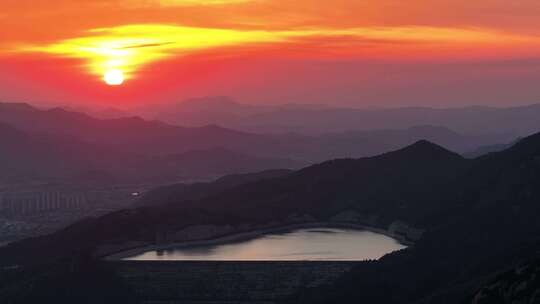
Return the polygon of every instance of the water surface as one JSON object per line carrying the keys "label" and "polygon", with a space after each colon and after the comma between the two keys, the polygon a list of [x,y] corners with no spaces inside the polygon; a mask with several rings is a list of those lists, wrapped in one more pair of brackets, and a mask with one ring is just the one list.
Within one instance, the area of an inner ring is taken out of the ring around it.
{"label": "water surface", "polygon": [[385,235],[363,230],[328,228],[311,228],[309,229],[299,229],[284,233],[262,235],[248,240],[211,246],[184,247],[162,251],[149,251],[126,259],[129,260],[178,260],[201,261],[292,261],[315,260],[347,260],[351,261],[371,259],[377,259],[386,254],[406,247],[394,239]]}

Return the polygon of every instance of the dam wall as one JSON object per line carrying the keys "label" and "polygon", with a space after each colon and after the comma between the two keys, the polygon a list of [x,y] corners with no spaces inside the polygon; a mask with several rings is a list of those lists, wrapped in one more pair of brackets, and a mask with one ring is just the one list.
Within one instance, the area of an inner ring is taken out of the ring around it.
{"label": "dam wall", "polygon": [[304,288],[316,287],[333,282],[360,262],[332,261],[242,262],[186,261],[115,261],[111,263],[117,272],[136,293],[144,299],[145,303],[159,304],[186,303],[192,304],[209,303],[245,304],[249,303],[260,304],[280,303],[293,297]]}

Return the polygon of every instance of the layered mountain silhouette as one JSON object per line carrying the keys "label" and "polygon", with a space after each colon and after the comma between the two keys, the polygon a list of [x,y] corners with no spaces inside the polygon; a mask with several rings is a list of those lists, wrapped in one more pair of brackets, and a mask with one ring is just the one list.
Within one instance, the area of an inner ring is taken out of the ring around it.
{"label": "layered mountain silhouette", "polygon": [[180,127],[157,121],[148,121],[138,117],[128,117],[113,119],[98,119],[83,113],[69,111],[59,108],[46,110],[38,109],[26,104],[5,104],[0,104],[0,122],[14,127],[24,132],[52,136],[59,136],[85,142],[89,144],[108,147],[113,151],[142,155],[159,156],[182,153],[198,150],[211,150],[219,148],[254,157],[293,159],[302,162],[319,162],[329,159],[350,157],[355,158],[380,154],[410,144],[421,139],[427,139],[450,149],[460,152],[472,151],[481,146],[498,142],[490,137],[462,135],[446,128],[428,125],[411,127],[406,129],[388,129],[329,133],[313,136],[301,135],[293,133],[281,134],[256,134],[224,128],[216,125],[208,125],[200,127]]}
{"label": "layered mountain silhouette", "polygon": [[313,105],[297,105],[257,106],[239,103],[228,97],[207,97],[183,101],[176,104],[158,105],[137,110],[137,114],[171,123],[189,126],[203,126],[209,124],[216,124],[226,127],[259,133],[294,132],[313,135],[331,132],[342,132],[351,130],[404,129],[419,125],[427,125],[442,126],[466,135],[490,135],[494,141],[491,143],[509,142],[519,137],[529,135],[540,129],[540,123],[537,118],[540,114],[540,105],[536,105],[502,108],[477,106],[441,109],[421,107],[413,107],[389,109],[365,109],[341,108]]}
{"label": "layered mountain silhouette", "polygon": [[254,135],[235,131],[214,126],[209,126],[198,128],[186,128],[169,125],[155,121],[146,121],[137,117],[113,119],[97,119],[83,113],[67,111],[60,108],[45,110],[37,109],[25,104],[3,104],[0,108],[0,121],[11,125],[24,131],[45,134],[52,134],[73,137],[91,143],[95,143],[142,153],[163,154],[178,153],[196,149],[207,149],[215,147],[240,146],[250,143],[258,143],[258,138]]}
{"label": "layered mountain silhouette", "polygon": [[521,140],[521,138],[519,138],[509,143],[499,144],[497,144],[482,146],[473,151],[463,154],[468,158],[474,158],[482,156],[490,153],[503,151],[511,147]]}
{"label": "layered mountain silhouette", "polygon": [[75,183],[80,182],[89,182],[101,184],[129,182],[159,182],[163,183],[180,180],[212,179],[225,175],[235,173],[244,173],[277,168],[299,168],[307,164],[283,158],[273,158],[255,157],[223,149],[213,149],[161,155],[149,155],[99,143],[89,143],[76,139],[71,136],[56,134],[38,134],[25,132],[5,124],[0,123],[0,164],[2,168],[0,175],[0,181],[10,184],[34,181],[63,182]]}
{"label": "layered mountain silhouette", "polygon": [[181,191],[162,189],[152,195],[157,199],[163,194],[166,205],[117,212],[100,218],[83,221],[53,235],[15,243],[0,250],[0,262],[4,265],[35,263],[37,253],[42,261],[53,260],[83,252],[90,252],[107,244],[137,240],[152,241],[156,234],[196,224],[237,225],[279,221],[294,215],[309,215],[320,220],[327,219],[341,212],[350,210],[376,217],[374,225],[383,226],[398,220],[426,229],[423,237],[411,248],[385,256],[379,261],[363,263],[332,286],[304,291],[296,299],[296,303],[467,303],[500,272],[515,267],[516,263],[533,259],[540,250],[540,223],[537,219],[540,209],[540,133],[523,139],[507,150],[470,160],[427,141],[421,141],[402,149],[370,158],[333,160],[275,177],[238,184],[203,195],[190,196]]}
{"label": "layered mountain silhouette", "polygon": [[111,175],[114,171],[115,163],[119,161],[126,163],[137,161],[136,157],[106,148],[85,143],[74,139],[61,136],[41,135],[31,134],[0,123],[0,145],[1,149],[0,158],[2,169],[0,173],[0,180],[7,183],[26,182],[37,180],[57,181],[64,180],[73,180],[98,178],[104,181],[110,181]]}

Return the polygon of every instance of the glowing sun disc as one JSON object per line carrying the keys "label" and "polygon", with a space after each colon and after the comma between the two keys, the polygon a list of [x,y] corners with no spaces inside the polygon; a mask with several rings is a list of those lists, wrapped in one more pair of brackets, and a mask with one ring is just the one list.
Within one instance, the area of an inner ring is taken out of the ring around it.
{"label": "glowing sun disc", "polygon": [[108,70],[104,75],[104,80],[107,84],[112,86],[117,85],[121,85],[124,81],[124,76],[121,70]]}

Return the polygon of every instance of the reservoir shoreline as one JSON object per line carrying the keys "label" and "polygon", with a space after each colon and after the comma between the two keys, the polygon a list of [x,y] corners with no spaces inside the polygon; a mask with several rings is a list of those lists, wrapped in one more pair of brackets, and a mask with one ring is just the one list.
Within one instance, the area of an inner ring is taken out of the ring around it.
{"label": "reservoir shoreline", "polygon": [[216,246],[235,243],[253,239],[264,235],[284,233],[300,229],[323,228],[327,228],[350,229],[367,231],[387,236],[395,240],[402,245],[407,246],[411,246],[415,244],[411,241],[407,240],[405,236],[393,233],[381,228],[352,223],[326,222],[307,222],[305,223],[297,223],[257,229],[250,231],[232,233],[213,238],[197,240],[175,242],[164,244],[154,244],[127,249],[111,254],[104,256],[103,259],[107,261],[124,261],[129,258],[151,251],[163,251],[186,248],[204,247],[211,246]]}

